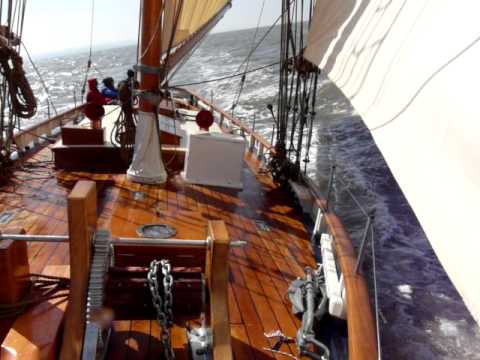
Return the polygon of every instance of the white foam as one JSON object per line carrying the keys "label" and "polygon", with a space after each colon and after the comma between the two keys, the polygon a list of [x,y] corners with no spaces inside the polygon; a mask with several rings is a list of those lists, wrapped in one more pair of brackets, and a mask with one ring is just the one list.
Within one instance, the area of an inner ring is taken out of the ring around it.
{"label": "white foam", "polygon": [[438,318],[439,322],[440,322],[439,327],[440,331],[446,336],[454,337],[458,336],[459,332],[459,330],[457,326],[454,322],[447,319]]}
{"label": "white foam", "polygon": [[403,297],[406,299],[411,300],[412,298],[413,291],[411,286],[407,284],[403,284],[398,286],[397,287],[397,288],[401,295]]}

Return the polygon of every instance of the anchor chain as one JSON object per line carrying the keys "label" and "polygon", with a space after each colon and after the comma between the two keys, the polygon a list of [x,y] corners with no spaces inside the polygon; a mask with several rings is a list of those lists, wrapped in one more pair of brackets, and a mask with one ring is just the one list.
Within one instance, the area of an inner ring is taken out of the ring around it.
{"label": "anchor chain", "polygon": [[[162,342],[164,349],[165,358],[168,360],[175,359],[175,354],[174,354],[171,342],[171,328],[173,325],[173,293],[172,295],[173,278],[171,274],[171,266],[168,260],[155,260],[151,262],[149,271],[147,276],[149,288],[152,296],[152,301],[157,313],[157,319],[162,329]],[[163,293],[161,296],[160,291],[158,278],[159,268],[160,266],[163,277]]]}

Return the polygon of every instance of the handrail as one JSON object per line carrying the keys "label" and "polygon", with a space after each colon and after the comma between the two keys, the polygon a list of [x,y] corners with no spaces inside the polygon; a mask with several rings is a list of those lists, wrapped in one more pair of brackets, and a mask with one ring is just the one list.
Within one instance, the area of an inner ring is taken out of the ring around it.
{"label": "handrail", "polygon": [[223,127],[223,119],[227,118],[226,119],[239,128],[246,134],[247,134],[254,138],[254,140],[263,146],[263,148],[275,154],[275,149],[273,145],[268,142],[262,135],[254,131],[249,127],[243,123],[240,119],[228,113],[200,95],[194,91],[188,88],[177,88],[180,90],[184,91],[203,103],[214,112],[220,114],[220,126]]}
{"label": "handrail", "polygon": [[42,136],[51,135],[54,129],[62,126],[76,117],[80,115],[83,111],[85,104],[82,104],[66,111],[60,114],[27,127],[19,130],[18,132],[14,134],[14,140],[17,147],[20,152],[24,151],[27,146],[31,143],[37,143]]}
{"label": "handrail", "polygon": [[[361,318],[349,324],[349,334],[354,334],[356,338],[360,332],[360,338],[354,341],[360,345],[361,350],[349,359],[363,359],[362,353],[370,359],[382,359],[378,301],[374,244],[374,233],[373,229],[374,211],[367,211],[351,191],[347,187],[347,192],[366,220],[358,252],[356,255],[352,240],[337,215],[333,213],[329,205],[331,201],[330,197],[335,179],[346,185],[340,177],[334,176],[336,167],[332,166],[330,172],[326,199],[311,179],[302,173],[302,180],[308,187],[312,196],[315,200],[320,215],[325,218],[328,229],[335,239],[336,252],[339,259],[347,290],[347,315],[352,312],[358,318],[358,311],[348,311],[351,302],[348,288],[353,288],[359,298],[364,294],[368,298],[368,288],[366,278],[361,271],[368,241],[370,241],[372,257],[372,269],[374,292],[374,304],[375,312],[373,321],[369,300],[360,306],[364,309],[360,314]],[[321,224],[316,224],[314,231],[320,231]],[[375,353],[372,352],[371,343],[376,344]],[[376,324],[373,328],[363,323]],[[375,340],[372,339],[375,334]]]}

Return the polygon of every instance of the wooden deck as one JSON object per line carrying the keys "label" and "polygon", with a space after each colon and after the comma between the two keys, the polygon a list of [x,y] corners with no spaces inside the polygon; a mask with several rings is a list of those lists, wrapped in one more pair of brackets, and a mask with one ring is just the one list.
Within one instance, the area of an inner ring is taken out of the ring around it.
{"label": "wooden deck", "polygon": [[[93,179],[102,190],[98,200],[99,228],[110,228],[114,236],[136,236],[137,227],[146,223],[159,222],[173,225],[177,230],[177,238],[201,239],[206,237],[207,220],[218,219],[225,221],[232,240],[245,240],[248,244],[244,247],[231,249],[230,262],[229,306],[233,349],[236,359],[287,359],[282,355],[274,355],[265,349],[274,345],[263,334],[280,329],[286,336],[295,337],[300,321],[291,314],[291,306],[286,296],[289,282],[302,274],[305,266],[315,267],[315,261],[310,246],[309,236],[302,222],[300,213],[295,209],[291,197],[276,187],[269,176],[261,173],[257,160],[250,156],[245,157],[244,178],[244,189],[238,192],[219,188],[185,184],[179,176],[171,176],[165,187],[137,184],[127,181],[125,175],[56,172],[51,162],[51,151],[46,147],[25,163],[25,167],[16,170],[11,183],[0,187],[0,211],[15,211],[15,216],[8,224],[0,225],[0,229],[21,226],[30,234],[67,234],[66,196],[77,179]],[[161,352],[160,330],[156,320],[125,320],[114,321],[115,332],[111,342],[109,359],[132,359],[157,358]],[[52,265],[68,265],[68,244],[30,243],[28,249],[31,272],[51,271]],[[173,330],[173,343],[179,359],[187,359],[185,324],[178,320]],[[281,351],[296,355],[295,344],[281,346]],[[265,221],[270,231],[265,231],[257,224],[257,220]],[[0,321],[0,335],[3,339],[2,328],[9,326],[8,322]]]}

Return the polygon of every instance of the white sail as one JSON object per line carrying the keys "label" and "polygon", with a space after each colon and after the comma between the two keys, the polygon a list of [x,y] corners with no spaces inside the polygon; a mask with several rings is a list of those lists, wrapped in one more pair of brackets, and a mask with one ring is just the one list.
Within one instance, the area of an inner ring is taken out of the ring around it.
{"label": "white sail", "polygon": [[[166,52],[170,44],[174,47],[186,41],[198,32],[226,8],[231,2],[231,0],[170,0],[165,3],[162,37],[162,52]],[[172,32],[174,33],[172,37]]]}
{"label": "white sail", "polygon": [[371,131],[377,144],[418,218],[443,266],[459,291],[476,321],[480,322],[480,269],[478,257],[480,253],[480,238],[477,225],[480,201],[480,108],[479,104],[480,64],[480,1],[472,0],[376,0],[317,0],[306,56],[328,75],[351,101]]}

